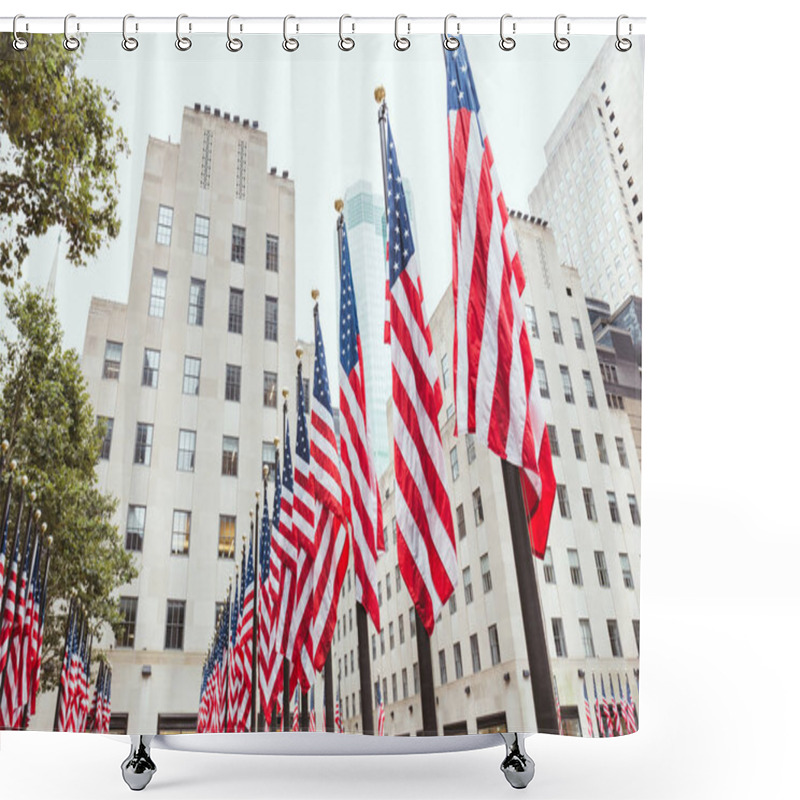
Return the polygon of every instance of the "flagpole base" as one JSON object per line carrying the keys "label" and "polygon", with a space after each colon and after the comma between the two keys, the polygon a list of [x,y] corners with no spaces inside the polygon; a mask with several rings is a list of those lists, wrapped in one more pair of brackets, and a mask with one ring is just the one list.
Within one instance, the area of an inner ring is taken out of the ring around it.
{"label": "flagpole base", "polygon": [[150,755],[150,746],[153,736],[149,735],[131,735],[131,750],[129,755],[121,765],[122,778],[132,791],[142,791],[149,783],[156,771],[156,766]]}
{"label": "flagpole base", "polygon": [[501,733],[506,746],[506,756],[501,764],[500,768],[509,784],[515,789],[525,789],[533,778],[535,770],[534,762],[526,752],[524,745],[524,737],[516,733]]}

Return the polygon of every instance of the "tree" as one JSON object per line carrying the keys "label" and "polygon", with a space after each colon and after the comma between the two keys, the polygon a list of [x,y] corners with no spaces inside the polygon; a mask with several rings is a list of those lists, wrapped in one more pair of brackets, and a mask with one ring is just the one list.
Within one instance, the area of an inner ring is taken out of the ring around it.
{"label": "tree", "polygon": [[106,237],[114,239],[121,229],[117,211],[118,184],[116,174],[118,154],[128,154],[127,141],[112,116],[119,104],[112,92],[77,74],[77,67],[86,43],[71,53],[64,48],[60,36],[37,36],[27,50],[19,52],[12,47],[13,35],[3,32],[0,36],[0,282],[12,286],[29,252],[29,239],[44,235],[51,226],[62,226],[66,233],[68,261],[79,267],[98,252]]}
{"label": "tree", "polygon": [[34,290],[24,283],[16,294],[8,290],[5,296],[8,324],[0,336],[0,434],[9,441],[8,460],[15,459],[37,493],[36,504],[54,539],[49,574],[42,672],[42,689],[54,688],[58,679],[64,635],[66,603],[60,602],[75,594],[87,612],[96,636],[108,624],[118,623],[119,617],[113,590],[137,576],[131,556],[124,549],[117,528],[111,521],[117,502],[113,496],[100,491],[95,471],[105,427],[96,421],[76,350],[62,348],[63,335],[54,301],[46,299],[41,290]]}

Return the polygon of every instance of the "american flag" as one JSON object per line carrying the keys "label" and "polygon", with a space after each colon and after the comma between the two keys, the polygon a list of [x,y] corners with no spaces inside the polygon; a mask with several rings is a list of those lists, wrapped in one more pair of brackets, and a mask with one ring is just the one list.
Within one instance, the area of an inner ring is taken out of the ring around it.
{"label": "american flag", "polygon": [[297,733],[300,729],[299,718],[299,686],[295,691],[293,706],[292,717],[292,721],[291,730]]}
{"label": "american flag", "polygon": [[635,706],[634,705],[631,694],[630,686],[627,674],[626,675],[626,693],[627,697],[626,701],[626,705],[628,716],[628,721],[627,721],[629,732],[635,732],[638,728],[636,720]]}
{"label": "american flag", "polygon": [[583,681],[584,707],[589,737],[594,737],[594,727],[592,717],[592,713],[587,690],[585,674],[584,676]]}
{"label": "american flag", "polygon": [[335,732],[339,733],[343,733],[344,731],[341,715],[340,700],[339,694],[337,693],[335,702],[334,711],[334,720]]}
{"label": "american flag", "polygon": [[612,723],[615,735],[620,736],[622,735],[622,731],[621,718],[618,705],[616,701],[613,684],[613,678],[609,672],[609,679],[611,699],[611,715]]}
{"label": "american flag", "polygon": [[[7,513],[3,525],[2,538],[0,541],[0,600],[2,600],[2,593],[4,585],[5,569],[6,557],[5,553],[7,545],[8,531],[8,515]],[[0,607],[0,613],[2,610]]]}
{"label": "american flag", "polygon": [[[280,582],[279,571],[273,573],[277,560],[271,558],[271,542],[272,538],[267,493],[267,485],[265,480],[259,551],[258,607],[258,678],[261,707],[268,725],[271,715],[271,678],[274,683],[270,663],[275,661],[274,635],[274,625],[272,617],[272,597],[277,598]],[[275,494],[276,507],[279,502],[280,482],[277,468],[278,458],[276,453]]]}
{"label": "american flag", "polygon": [[14,719],[15,727],[21,727],[23,714],[29,700],[31,673],[31,654],[35,646],[34,619],[34,599],[36,587],[36,577],[39,561],[40,540],[35,541],[27,595],[24,610],[24,619],[21,634],[22,638],[17,680],[17,689],[16,710]]}
{"label": "american flag", "polygon": [[242,731],[250,731],[252,694],[253,618],[255,594],[255,574],[253,556],[253,538],[251,537],[249,547],[246,567],[243,574],[244,597],[238,639],[240,669],[237,716],[238,723],[237,730]]}
{"label": "american flag", "polygon": [[596,678],[593,672],[592,676],[593,678],[593,688],[595,701],[594,702],[594,707],[598,725],[598,736],[603,739],[606,735],[604,729],[603,720],[600,707],[596,684]]}
{"label": "american flag", "polygon": [[464,42],[459,35],[459,48],[445,51],[447,87],[455,323],[454,355],[456,432],[474,433],[490,450],[521,469],[522,485],[529,517],[528,530],[532,548],[539,559],[544,557],[555,491],[555,485],[547,429],[543,415],[522,298],[525,278],[486,132]]}
{"label": "american flag", "polygon": [[603,675],[601,677],[601,682],[602,704],[604,727],[608,736],[613,737],[614,733],[610,708],[606,698]]}
{"label": "american flag", "polygon": [[442,395],[427,315],[425,311],[418,263],[392,130],[383,104],[380,112],[386,115],[385,189],[387,206],[389,307],[392,373],[394,460],[396,483],[397,545],[400,570],[426,631],[431,634],[437,615],[454,590],[458,574],[452,512],[445,482],[445,462],[438,418],[442,403]]}
{"label": "american flag", "polygon": [[314,566],[314,666],[321,671],[329,654],[336,622],[339,598],[349,559],[348,519],[347,495],[343,493],[339,464],[339,455],[331,405],[327,366],[319,318],[318,304],[314,306],[315,332],[315,351],[314,378],[311,406],[311,464],[315,501],[317,554]]}
{"label": "american flag", "polygon": [[[0,623],[0,675],[11,672],[13,664],[11,660],[12,650],[12,636],[15,625],[15,612],[17,601],[19,557],[17,544],[20,535],[17,535],[10,563],[7,584],[5,588],[5,602]],[[0,699],[0,727],[11,727],[12,692],[11,678],[5,681]],[[6,692],[8,692],[8,700],[6,700]]]}
{"label": "american flag", "polygon": [[316,553],[315,535],[314,478],[311,465],[309,439],[306,418],[306,404],[301,363],[297,369],[297,432],[295,456],[293,507],[294,538],[297,543],[297,576],[294,611],[290,639],[293,645],[291,689],[299,682],[304,692],[308,690],[314,678],[314,656],[311,635],[314,622],[314,576]]}
{"label": "american flag", "polygon": [[228,659],[226,681],[225,703],[227,715],[226,732],[236,732],[236,707],[235,703],[238,685],[237,635],[239,622],[239,584],[237,575],[234,581],[235,594],[233,606],[231,610],[230,638],[228,649]]}
{"label": "american flag", "polygon": [[385,710],[384,703],[380,688],[380,680],[378,680],[375,685],[376,690],[377,708],[377,716],[378,720],[377,725],[377,732],[379,736],[385,736]]}
{"label": "american flag", "polygon": [[315,700],[315,689],[312,684],[310,691],[309,700],[309,732],[316,732],[316,723]]}
{"label": "american flag", "polygon": [[59,681],[60,691],[58,703],[56,729],[59,731],[66,731],[70,683],[69,678],[69,668],[71,661],[71,652],[73,644],[74,629],[76,624],[76,614],[73,606],[70,610],[67,626],[67,632],[65,638],[65,644]]}
{"label": "american flag", "polygon": [[370,443],[369,429],[366,413],[365,376],[362,350],[345,220],[340,218],[341,233],[340,276],[340,358],[339,362],[341,458],[343,469],[343,488],[350,502],[353,543],[354,570],[356,587],[356,601],[361,604],[371,618],[376,629],[380,630],[380,614],[377,596],[377,568],[378,536],[382,529],[382,506]]}
{"label": "american flag", "polygon": [[[280,498],[280,513],[278,529],[273,529],[273,553],[281,565],[280,605],[275,609],[276,631],[276,645],[279,653],[291,660],[292,650],[289,644],[290,628],[294,610],[294,601],[296,577],[296,562],[297,556],[294,530],[292,520],[292,513],[294,485],[287,403],[284,407],[285,423],[284,450],[284,460]],[[282,674],[282,664],[279,668]]]}
{"label": "american flag", "polygon": [[553,688],[555,705],[558,727],[558,733],[563,736],[563,724],[562,720],[560,703],[556,678],[553,674]]}

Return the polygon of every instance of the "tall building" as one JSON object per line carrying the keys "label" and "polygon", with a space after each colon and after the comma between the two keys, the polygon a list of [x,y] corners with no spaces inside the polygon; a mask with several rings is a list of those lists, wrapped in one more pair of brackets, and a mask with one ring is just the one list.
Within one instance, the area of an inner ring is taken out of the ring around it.
{"label": "tall building", "polygon": [[[292,180],[267,167],[267,136],[254,122],[197,105],[184,110],[179,144],[151,138],[147,146],[127,305],[94,297],[88,317],[82,361],[93,407],[107,422],[107,434],[98,468],[100,485],[119,499],[115,520],[139,571],[138,577],[120,590],[121,629],[101,646],[108,649],[114,676],[111,701],[116,730],[170,732],[195,728],[203,661],[212,636],[218,605],[226,595],[249,530],[248,512],[261,485],[262,464],[274,461],[273,438],[282,434],[282,387],[289,387],[292,420],[295,406],[295,192]],[[305,376],[314,352],[307,347]]]}
{"label": "tall building", "polygon": [[545,145],[546,168],[529,196],[530,212],[537,218],[547,218],[554,228],[559,259],[577,268],[586,295],[601,299],[615,309],[630,295],[642,296],[643,168],[642,107],[644,42],[639,40],[629,52],[619,52],[614,48],[615,37],[608,38]]}
{"label": "tall building", "polygon": [[[524,300],[544,412],[548,424],[558,491],[545,561],[535,561],[551,667],[557,684],[564,724],[569,733],[589,735],[583,710],[583,671],[593,700],[592,675],[596,675],[598,691],[603,677],[610,702],[609,675],[624,685],[627,676],[636,705],[639,641],[640,469],[629,419],[608,406],[603,389],[603,375],[578,271],[560,263],[552,233],[546,225],[511,212],[527,283]],[[454,438],[452,342],[454,323],[452,292],[449,288],[431,316],[430,325],[445,397],[439,421],[447,462],[446,479],[454,514],[460,582],[433,629],[431,643],[439,734],[514,730],[536,731],[529,670],[521,617],[538,611],[520,605],[500,459],[469,437]],[[414,606],[398,571],[394,476],[390,466],[380,480],[387,551],[378,560],[381,631],[370,630],[370,659],[373,687],[379,682],[386,707],[386,734],[415,735],[422,727]],[[357,635],[353,621],[355,593],[348,576],[342,596],[332,651],[335,687],[339,686],[346,731],[361,729]]]}

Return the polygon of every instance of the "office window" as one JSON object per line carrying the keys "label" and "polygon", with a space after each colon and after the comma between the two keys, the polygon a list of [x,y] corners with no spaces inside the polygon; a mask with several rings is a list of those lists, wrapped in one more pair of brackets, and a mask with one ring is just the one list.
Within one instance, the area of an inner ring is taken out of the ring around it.
{"label": "office window", "polygon": [[572,429],[572,435],[574,448],[576,459],[581,460],[585,460],[585,452],[582,437],[582,432],[578,429]]}
{"label": "office window", "polygon": [[640,517],[637,503],[635,495],[629,494],[627,496],[631,518],[633,524],[638,526],[640,523]]}
{"label": "office window", "polygon": [[387,572],[386,577],[386,583],[385,581],[386,589],[386,597],[387,601],[391,599],[392,595],[391,580],[391,574]]}
{"label": "office window", "polygon": [[160,351],[146,348],[144,354],[141,385],[153,388],[157,388],[160,363]]}
{"label": "office window", "polygon": [[171,554],[176,555],[188,555],[191,524],[191,511],[173,510],[173,521],[171,545]]}
{"label": "office window", "polygon": [[493,666],[499,664],[501,660],[499,644],[499,639],[496,625],[492,625],[488,628],[491,658],[491,662]]}
{"label": "office window", "polygon": [[608,456],[606,448],[603,434],[599,433],[595,433],[595,437],[598,455],[598,457],[601,463],[608,464]]}
{"label": "office window", "polygon": [[165,641],[164,649],[172,649],[183,650],[183,639],[185,620],[185,601],[173,600],[167,600],[167,615]]}
{"label": "office window", "polygon": [[377,638],[374,633],[371,638],[371,642],[372,660],[374,661],[377,656]]}
{"label": "office window", "polygon": [[483,590],[485,594],[492,590],[492,581],[488,553],[486,553],[481,556],[480,561]]}
{"label": "office window", "polygon": [[543,562],[543,568],[544,578],[546,583],[555,584],[556,582],[551,547],[546,547]]}
{"label": "office window", "polygon": [[137,616],[138,602],[138,598],[134,597],[119,597],[119,610],[122,620],[116,629],[116,648],[133,648],[135,639],[135,632]]}
{"label": "office window", "polygon": [[526,319],[530,333],[533,338],[539,338],[539,331],[534,307],[530,305],[525,306]]}
{"label": "office window", "polygon": [[405,643],[405,634],[404,619],[402,613],[398,618],[398,632],[399,644],[402,645]]}
{"label": "office window", "polygon": [[402,684],[402,695],[403,699],[407,699],[409,695],[409,690],[407,669],[403,668],[401,672]]}
{"label": "office window", "polygon": [[134,464],[149,465],[151,460],[153,433],[153,425],[145,423],[137,423],[134,457]]}
{"label": "office window", "polygon": [[229,295],[228,324],[228,332],[232,333],[241,334],[243,327],[243,290],[240,289],[230,288]]}
{"label": "office window", "polygon": [[581,586],[583,585],[581,568],[578,553],[576,549],[569,549],[567,550],[570,573],[571,583],[576,586]]}
{"label": "office window", "polygon": [[457,596],[454,591],[450,596],[448,604],[449,611],[451,615],[457,612],[457,602],[456,598]]}
{"label": "office window", "polygon": [[352,634],[353,624],[353,613],[352,609],[348,609],[348,629]]}
{"label": "office window", "polygon": [[382,606],[383,601],[381,585],[382,585],[382,581],[379,579],[377,582],[377,597],[379,605],[380,606]]}
{"label": "office window", "polygon": [[621,553],[619,554],[624,586],[629,589],[634,589],[634,584],[630,561],[627,553]]}
{"label": "office window", "polygon": [[470,637],[470,641],[473,673],[479,673],[481,669],[481,665],[479,645],[477,634],[472,634]]}
{"label": "office window", "polygon": [[471,571],[469,566],[463,569],[462,574],[463,578],[462,580],[465,598],[465,604],[468,605],[473,602],[473,590],[471,580]]}
{"label": "office window", "polygon": [[595,551],[594,554],[595,563],[597,572],[599,585],[602,587],[610,588],[610,583],[606,561],[604,551]]}
{"label": "office window", "polygon": [[476,527],[483,523],[484,517],[480,489],[476,489],[472,494],[473,500],[473,507]]}
{"label": "office window", "polygon": [[108,460],[110,456],[110,451],[112,439],[114,419],[109,417],[97,416],[97,423],[104,426],[103,433],[103,438],[101,442],[99,457],[102,460]]}
{"label": "office window", "polygon": [[125,548],[129,551],[141,552],[143,545],[143,540],[145,524],[146,510],[145,506],[137,505],[129,505],[128,510],[126,527]]}
{"label": "office window", "polygon": [[613,657],[619,658],[623,657],[623,655],[619,633],[617,621],[613,619],[609,619],[607,622],[608,633]]}
{"label": "office window", "polygon": [[401,589],[401,574],[399,566],[395,566],[395,590],[399,593]]}
{"label": "office window", "polygon": [[455,446],[450,449],[450,453],[451,473],[453,481],[457,480],[459,476],[459,466],[458,459],[457,446]]}
{"label": "office window", "polygon": [[196,395],[199,393],[199,384],[201,359],[189,356],[185,356],[184,362],[183,385],[183,394]]}
{"label": "office window", "polygon": [[466,437],[468,465],[474,462],[476,458],[475,435],[467,432]]}
{"label": "office window", "polygon": [[236,225],[232,225],[232,232],[231,262],[244,264],[245,260],[245,250],[246,228]]}
{"label": "office window", "polygon": [[444,650],[439,650],[438,657],[439,655],[440,682],[444,686],[447,682],[446,657]]}
{"label": "office window", "polygon": [[567,488],[565,484],[557,484],[557,491],[560,514],[562,518],[569,519],[571,518],[571,513]]}
{"label": "office window", "polygon": [[196,439],[196,432],[192,430],[180,429],[179,434],[178,448],[177,469],[180,471],[186,471],[190,472],[194,471],[195,463]]}
{"label": "office window", "polygon": [[607,495],[609,510],[612,522],[620,523],[621,521],[615,493],[608,491]]}
{"label": "office window", "polygon": [[620,466],[624,467],[628,467],[629,465],[623,438],[619,437],[615,437],[616,446],[619,458]]}
{"label": "office window", "polygon": [[560,449],[556,426],[547,424],[548,437],[552,456],[560,456]]}
{"label": "office window", "polygon": [[277,457],[277,449],[275,443],[273,442],[262,441],[262,468],[267,465],[269,468],[269,482],[274,483],[278,480],[276,465]]}
{"label": "office window", "polygon": [[231,437],[223,436],[222,461],[222,475],[227,476],[238,476],[238,471],[239,440],[238,437]]}
{"label": "office window", "polygon": [[465,516],[464,511],[463,504],[459,504],[456,509],[458,537],[460,540],[466,538],[466,529]]}
{"label": "office window", "polygon": [[588,618],[581,618],[579,622],[584,647],[585,657],[590,658],[595,658],[596,656],[591,629],[590,622]]}
{"label": "office window", "polygon": [[634,619],[632,623],[637,649],[637,655],[640,650],[640,638],[639,640],[640,632],[640,620]]}
{"label": "office window", "polygon": [[587,518],[590,521],[597,521],[597,515],[593,497],[593,490],[588,487],[583,487],[582,490],[583,497]]}
{"label": "office window", "polygon": [[278,378],[277,373],[269,371],[264,371],[263,396],[263,406],[275,408],[277,407],[277,384]]}
{"label": "office window", "polygon": [[567,651],[562,619],[560,618],[551,618],[556,654],[557,657],[567,657]]}
{"label": "office window", "polygon": [[154,269],[152,273],[151,284],[151,289],[149,305],[149,316],[164,318],[166,294],[167,274],[165,271]]}
{"label": "office window", "polygon": [[162,245],[169,246],[171,242],[171,238],[173,218],[173,208],[163,205],[159,205],[156,236],[156,242]]}
{"label": "office window", "polygon": [[387,680],[386,678],[383,678],[382,682],[383,690],[382,696],[385,702],[388,703]]}
{"label": "office window", "polygon": [[219,515],[218,543],[218,558],[229,559],[235,559],[236,516],[232,515]]}
{"label": "office window", "polygon": [[537,378],[540,396],[544,398],[550,398],[549,386],[544,361],[539,359],[535,359],[535,367],[534,371]]}
{"label": "office window", "polygon": [[266,234],[266,270],[277,273],[279,268],[279,237],[270,234]]}
{"label": "office window", "polygon": [[553,338],[555,343],[559,344],[563,343],[563,339],[560,325],[560,321],[557,312],[550,312],[551,328],[552,326]]}
{"label": "office window", "polygon": [[589,371],[583,370],[582,372],[588,404],[592,408],[596,408],[597,404],[596,397],[591,376]]}
{"label": "office window", "polygon": [[188,325],[202,326],[204,321],[205,287],[205,281],[203,280],[192,278],[190,282],[190,288],[188,314]]}
{"label": "office window", "polygon": [[416,695],[420,693],[420,681],[419,666],[417,662],[414,661],[412,671],[413,671],[414,687],[414,694]]}
{"label": "office window", "polygon": [[270,296],[265,296],[265,340],[270,341],[277,341],[278,337],[278,299]]}
{"label": "office window", "polygon": [[416,619],[414,606],[409,609],[409,631],[411,639],[416,637]]}
{"label": "office window", "polygon": [[445,353],[440,360],[442,376],[442,388],[447,389],[449,385],[450,381],[450,375],[449,354]]}
{"label": "office window", "polygon": [[390,621],[388,625],[389,637],[389,644],[390,650],[394,648],[395,644],[394,627],[394,623]]}
{"label": "office window", "polygon": [[241,395],[241,367],[237,365],[226,364],[226,371],[225,399],[234,402],[239,402]]}
{"label": "office window", "polygon": [[453,647],[455,674],[456,679],[463,677],[463,663],[460,643],[455,643]]}
{"label": "office window", "polygon": [[385,655],[385,640],[384,631],[382,628],[379,633],[380,637],[380,643],[381,655]]}
{"label": "office window", "polygon": [[568,367],[564,365],[560,365],[560,370],[565,399],[567,403],[574,403],[574,396]]}
{"label": "office window", "polygon": [[585,345],[581,327],[579,319],[573,317],[572,322],[576,345],[578,349],[585,349]]}
{"label": "office window", "polygon": [[103,373],[103,378],[117,380],[119,376],[122,352],[122,343],[110,341],[107,340],[105,349]]}
{"label": "office window", "polygon": [[207,255],[208,251],[210,222],[210,218],[197,214],[195,214],[194,220],[193,243],[193,252],[202,255]]}

